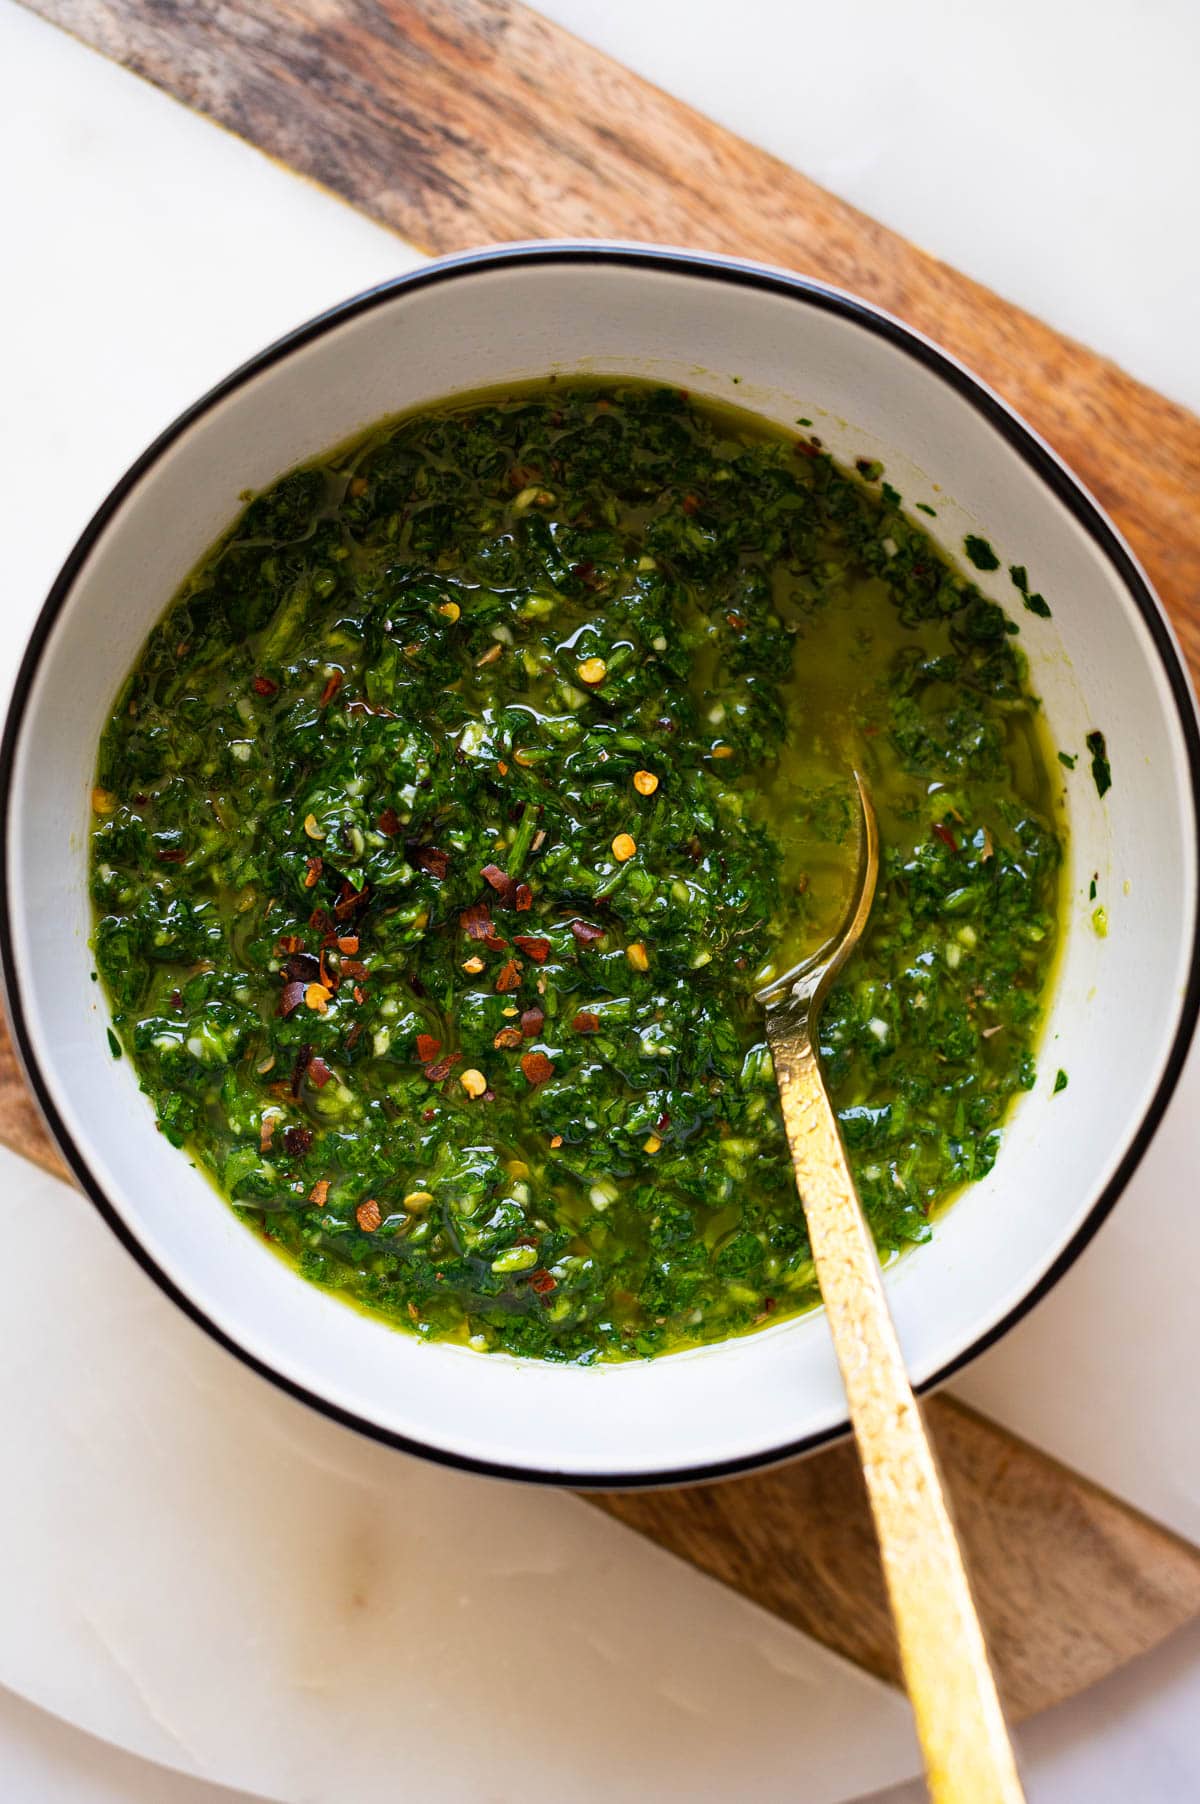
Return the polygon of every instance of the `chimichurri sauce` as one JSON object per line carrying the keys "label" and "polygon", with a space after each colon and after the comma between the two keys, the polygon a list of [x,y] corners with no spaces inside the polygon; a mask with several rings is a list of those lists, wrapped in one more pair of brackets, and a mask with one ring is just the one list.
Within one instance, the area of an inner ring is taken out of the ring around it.
{"label": "chimichurri sauce", "polygon": [[1007,1103],[1034,1080],[1033,1045],[1055,938],[1060,854],[1048,767],[1013,622],[940,553],[887,486],[843,472],[813,443],[642,385],[561,382],[392,421],[258,496],[172,602],[121,695],[100,747],[92,856],[96,955],[118,1031],[170,1141],[188,1148],[244,1218],[313,1280],[419,1334],[563,1361],[646,1355],[729,1336],[817,1300],[803,1215],[794,1188],[754,989],[823,936],[839,915],[854,858],[851,766],[868,775],[885,852],[870,929],[823,1014],[822,1054],[864,1204],[882,1251],[927,1238],[932,1209],[992,1166]]}

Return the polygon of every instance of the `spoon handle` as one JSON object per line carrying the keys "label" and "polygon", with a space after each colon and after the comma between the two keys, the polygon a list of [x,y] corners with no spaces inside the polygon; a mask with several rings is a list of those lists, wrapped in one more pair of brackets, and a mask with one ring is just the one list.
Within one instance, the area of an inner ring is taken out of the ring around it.
{"label": "spoon handle", "polygon": [[911,1388],[885,1295],[877,1254],[856,1193],[834,1112],[828,1098],[805,1016],[783,1009],[768,1011],[767,1022],[784,1120],[821,1290],[862,1462],[899,1644],[902,1666],[925,1763],[930,1798],[937,1804],[1021,1804],[1023,1794],[961,1553],[932,1447]]}

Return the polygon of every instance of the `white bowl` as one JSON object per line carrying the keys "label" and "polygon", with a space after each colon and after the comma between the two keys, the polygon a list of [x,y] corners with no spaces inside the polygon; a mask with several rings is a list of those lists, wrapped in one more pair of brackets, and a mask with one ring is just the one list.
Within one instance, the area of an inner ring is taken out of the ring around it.
{"label": "white bowl", "polygon": [[[1181,658],[1160,606],[1117,532],[1062,464],[993,394],[932,344],[858,300],[779,272],[697,255],[633,247],[544,245],[502,249],[436,263],[339,306],[247,363],[168,429],[116,487],[71,554],[41,614],[22,667],[0,757],[6,818],[0,946],[15,1037],[49,1124],[81,1184],[146,1272],[221,1343],[293,1394],[391,1444],[478,1470],[581,1485],[637,1485],[724,1474],[810,1448],[845,1430],[843,1393],[819,1312],[742,1339],[655,1361],[577,1370],[421,1342],[356,1312],[294,1275],[220,1202],[205,1180],[158,1134],[129,1062],[109,1056],[103,995],[90,976],[87,838],[96,741],[120,684],[172,592],[239,509],[239,497],[382,417],[467,390],[560,371],[644,376],[738,403],[787,426],[805,415],[838,458],[878,457],[907,502],[937,501],[930,530],[954,553],[968,530],[988,536],[1003,566],[979,585],[1014,611],[1007,561],[1023,563],[1054,609],[1051,621],[1015,612],[1056,743],[1081,755],[1068,784],[1070,831],[1066,944],[1045,1028],[1037,1087],[1012,1113],[993,1174],[963,1195],[926,1244],[888,1271],[888,1292],[915,1382],[933,1385],[1000,1335],[1064,1273],[1117,1198],[1157,1125],[1184,1059],[1197,1011],[1197,718]],[[1097,726],[1107,734],[1115,784],[1102,803],[1092,782],[1083,738]],[[1110,931],[1098,938],[1087,889],[1095,872]],[[1060,1065],[1070,1087],[1051,1096]]]}

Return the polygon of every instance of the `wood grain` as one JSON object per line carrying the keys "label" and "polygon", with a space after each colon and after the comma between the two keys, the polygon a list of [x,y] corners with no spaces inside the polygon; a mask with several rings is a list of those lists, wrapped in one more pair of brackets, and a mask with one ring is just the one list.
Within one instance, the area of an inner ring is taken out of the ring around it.
{"label": "wood grain", "polygon": [[[1077,1693],[1200,1613],[1200,1554],[1124,1505],[952,1398],[942,1395],[923,1403],[954,1509],[1002,1696],[1009,1714],[1017,1719]],[[733,1587],[880,1678],[899,1683],[898,1656],[857,1453],[847,1443],[774,1470],[687,1491],[608,1494],[591,1497],[591,1503]]]}
{"label": "wood grain", "polygon": [[11,1041],[2,1009],[0,1009],[0,1142],[59,1178],[70,1179],[67,1168],[47,1130],[29,1089]]}
{"label": "wood grain", "polygon": [[[856,291],[928,333],[975,368],[1067,458],[1121,525],[1163,595],[1195,671],[1200,668],[1200,534],[1194,531],[1195,494],[1200,493],[1200,420],[881,226],[511,0],[26,0],[37,11],[346,199],[427,251],[442,253],[508,237],[613,236],[696,246],[779,263]],[[1200,1554],[984,1419],[942,1396],[926,1403],[1009,1710],[1021,1716],[1082,1689],[1200,1612]],[[785,1468],[691,1491],[596,1497],[591,1502],[882,1677],[897,1681],[896,1652],[856,1454],[846,1444]],[[27,1094],[0,1023],[0,1138],[47,1169],[64,1170]]]}
{"label": "wood grain", "polygon": [[933,336],[982,375],[1066,457],[1120,524],[1167,603],[1195,670],[1200,671],[1200,534],[1195,529],[1195,498],[1200,489],[1200,419],[827,193],[793,169],[712,122],[512,0],[98,0],[27,0],[30,6],[432,252],[442,253],[497,240],[554,236],[611,236],[689,245],[775,262],[854,290]]}

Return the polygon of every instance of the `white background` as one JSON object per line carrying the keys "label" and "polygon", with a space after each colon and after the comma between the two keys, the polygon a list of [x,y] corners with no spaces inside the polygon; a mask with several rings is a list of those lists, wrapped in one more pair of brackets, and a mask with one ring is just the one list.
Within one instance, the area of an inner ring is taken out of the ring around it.
{"label": "white background", "polygon": [[[1200,355],[1193,323],[1200,275],[1195,193],[1200,144],[1194,93],[1200,70],[1200,10],[1182,0],[1123,5],[1011,0],[1002,8],[932,3],[791,4],[558,0],[542,10],[956,264],[1190,404],[1200,406]],[[0,689],[26,622],[75,532],[123,466],[173,413],[241,357],[315,309],[412,261],[403,246],[0,0],[0,134],[5,282],[0,286],[4,405],[0,413],[0,493],[8,530],[1,606],[9,643]],[[1026,1730],[1023,1741],[1034,1799],[1166,1804],[1200,1795],[1200,1631],[1193,1631],[1105,1687]],[[196,1804],[222,1795],[111,1750],[0,1694],[0,1796],[65,1804],[131,1799]],[[1023,1370],[1016,1354],[977,1379],[998,1413]],[[1154,1156],[1189,1168],[1194,1141],[1176,1109],[1167,1148]],[[1057,1419],[1053,1444],[1069,1444],[1077,1424]],[[1164,1343],[1164,1365],[1181,1352]]]}

